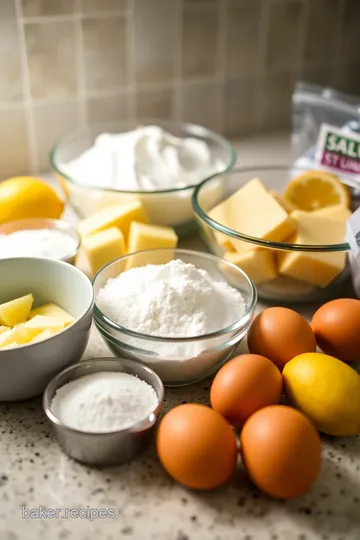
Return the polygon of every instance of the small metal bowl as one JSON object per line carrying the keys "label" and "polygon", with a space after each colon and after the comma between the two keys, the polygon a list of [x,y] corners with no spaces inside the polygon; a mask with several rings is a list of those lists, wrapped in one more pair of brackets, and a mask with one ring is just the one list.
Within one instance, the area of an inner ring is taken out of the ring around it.
{"label": "small metal bowl", "polygon": [[[129,461],[140,454],[147,446],[155,429],[164,398],[164,388],[160,378],[149,368],[131,360],[100,358],[94,360],[81,362],[66,369],[53,378],[45,390],[43,398],[43,408],[54,429],[58,442],[67,455],[78,461],[88,465],[103,466],[117,465]],[[51,404],[56,391],[61,387],[71,381],[96,372],[105,372],[122,372],[137,376],[152,386],[158,396],[158,404],[155,410],[146,418],[127,429],[102,433],[93,433],[85,432],[68,427],[54,415],[51,409]]]}

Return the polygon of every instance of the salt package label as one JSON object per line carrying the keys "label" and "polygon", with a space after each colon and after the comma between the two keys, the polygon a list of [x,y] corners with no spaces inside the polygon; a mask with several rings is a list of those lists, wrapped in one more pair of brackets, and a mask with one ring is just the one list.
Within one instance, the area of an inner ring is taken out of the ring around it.
{"label": "salt package label", "polygon": [[350,130],[345,132],[341,129],[327,124],[322,124],[319,133],[315,158],[317,162],[321,164],[324,168],[346,175],[350,175],[354,179],[360,181],[360,135]]}
{"label": "salt package label", "polygon": [[360,206],[350,217],[347,222],[346,237],[346,241],[349,243],[351,250],[349,254],[349,261],[351,272],[353,285],[356,293],[357,297],[360,298]]}

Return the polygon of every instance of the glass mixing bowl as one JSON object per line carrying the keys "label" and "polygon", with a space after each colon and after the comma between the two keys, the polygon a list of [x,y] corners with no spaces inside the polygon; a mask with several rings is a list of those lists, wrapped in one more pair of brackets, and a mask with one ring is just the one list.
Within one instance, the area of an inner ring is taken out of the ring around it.
{"label": "glass mixing bowl", "polygon": [[[195,227],[195,222],[191,205],[191,198],[194,190],[194,186],[153,191],[123,191],[102,187],[102,178],[99,178],[98,188],[84,185],[76,178],[69,176],[66,171],[66,164],[93,146],[97,136],[103,133],[122,133],[134,130],[139,126],[156,125],[161,127],[167,132],[177,137],[184,138],[192,137],[203,141],[208,145],[213,159],[221,163],[221,169],[217,168],[214,172],[223,172],[232,168],[236,160],[236,153],[232,144],[221,136],[201,126],[172,121],[141,119],[105,123],[86,128],[61,139],[50,153],[50,163],[69,203],[80,218],[88,217],[98,210],[108,205],[125,203],[135,200],[139,200],[143,203],[152,224],[167,225],[174,227],[179,235],[184,235]],[[199,177],[198,182],[202,181],[205,177]]]}
{"label": "glass mixing bowl", "polygon": [[[320,301],[341,296],[344,287],[349,281],[350,272],[347,261],[347,254],[350,250],[350,245],[346,242],[335,244],[309,245],[284,242],[267,241],[226,227],[212,219],[209,215],[210,210],[234,193],[252,179],[257,178],[270,190],[282,194],[285,187],[291,179],[304,172],[305,169],[281,167],[261,167],[245,169],[235,169],[226,173],[215,175],[205,180],[195,188],[193,199],[193,208],[200,227],[201,234],[209,250],[214,254],[221,257],[225,255],[227,241],[233,239],[245,241],[249,244],[251,249],[261,248],[263,257],[257,259],[260,266],[269,256],[274,260],[277,267],[280,259],[285,254],[303,254],[304,274],[305,279],[295,278],[279,274],[271,279],[258,281],[250,271],[246,270],[255,283],[259,297],[266,301],[285,303],[290,303]],[[338,273],[330,283],[323,287],[313,284],[318,281],[314,273],[319,271],[322,263],[327,264],[334,254],[343,260],[343,270]],[[315,255],[319,262],[312,272],[312,259]],[[214,196],[211,201],[204,195],[210,191]]]}
{"label": "glass mixing bowl", "polygon": [[[178,386],[191,384],[208,376],[222,366],[231,356],[251,325],[257,300],[256,290],[252,282],[244,272],[232,264],[212,255],[180,249],[158,249],[134,253],[116,260],[101,269],[93,280],[95,298],[94,321],[104,341],[115,355],[139,361],[156,372],[166,386]],[[156,264],[168,262],[173,259],[179,259],[207,271],[214,280],[225,281],[242,293],[246,307],[245,313],[228,327],[210,334],[185,338],[164,338],[139,333],[120,326],[106,316],[97,306],[96,299],[99,292],[111,278],[115,278],[129,267],[143,266],[147,264]]]}

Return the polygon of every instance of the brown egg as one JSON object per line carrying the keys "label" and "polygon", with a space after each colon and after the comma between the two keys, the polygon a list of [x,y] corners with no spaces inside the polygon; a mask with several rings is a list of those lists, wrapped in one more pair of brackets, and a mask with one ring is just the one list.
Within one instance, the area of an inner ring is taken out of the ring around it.
{"label": "brown egg", "polygon": [[219,413],[206,406],[197,404],[186,404],[176,407],[166,414],[160,424],[157,435],[157,452],[162,465],[173,478],[180,483],[190,488],[201,489],[209,489],[214,488],[226,482],[231,475],[236,465],[237,455],[237,446],[234,434],[229,424]]}
{"label": "brown egg", "polygon": [[279,403],[282,393],[282,376],[277,367],[265,357],[253,354],[244,354],[231,360],[222,367],[215,377],[211,387],[210,398],[212,407],[221,414],[233,425],[237,427],[242,426],[249,416],[259,409],[266,406]]}
{"label": "brown egg", "polygon": [[248,334],[248,341],[249,352],[264,356],[272,361],[281,371],[286,363],[296,356],[303,353],[316,351],[316,342],[314,334],[308,322],[300,315],[296,312],[290,309],[282,307],[273,307],[266,309],[255,318]]}
{"label": "brown egg", "polygon": [[287,499],[298,497],[308,490],[315,481],[319,473],[321,465],[321,447],[319,435],[310,421],[300,412],[290,407],[279,405],[274,405],[262,409],[253,414],[246,422],[241,433],[241,452],[245,468],[255,485],[265,493],[273,497]]}
{"label": "brown egg", "polygon": [[311,324],[318,346],[327,354],[346,362],[354,362],[360,360],[360,300],[348,298],[332,300],[325,304],[318,309],[314,315]]}

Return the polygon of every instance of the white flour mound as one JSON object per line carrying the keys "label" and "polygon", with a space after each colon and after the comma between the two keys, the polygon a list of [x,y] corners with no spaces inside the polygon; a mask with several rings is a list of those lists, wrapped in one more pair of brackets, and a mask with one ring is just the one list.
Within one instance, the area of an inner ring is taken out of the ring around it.
{"label": "white flour mound", "polygon": [[145,334],[154,336],[178,338],[200,336],[221,330],[234,323],[242,317],[247,309],[242,294],[224,281],[216,281],[206,271],[179,260],[173,260],[164,265],[150,265],[131,269],[108,281],[105,287],[98,292],[96,302],[101,311],[109,318],[125,328]]}

